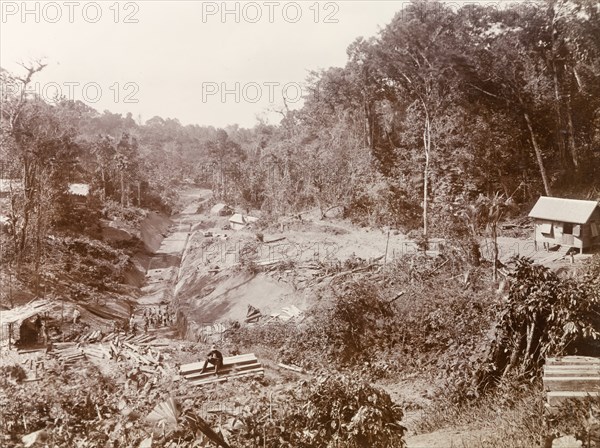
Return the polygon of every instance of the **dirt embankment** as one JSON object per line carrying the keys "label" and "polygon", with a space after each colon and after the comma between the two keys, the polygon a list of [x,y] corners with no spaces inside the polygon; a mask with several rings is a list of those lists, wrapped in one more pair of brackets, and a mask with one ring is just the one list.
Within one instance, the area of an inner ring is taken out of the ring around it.
{"label": "dirt embankment", "polygon": [[140,236],[147,249],[152,252],[156,252],[160,246],[161,242],[167,235],[169,227],[172,223],[172,220],[164,216],[151,211],[140,225]]}
{"label": "dirt embankment", "polygon": [[136,237],[140,239],[143,245],[131,259],[131,267],[124,272],[124,283],[137,288],[141,288],[145,282],[145,275],[149,265],[153,253],[157,251],[169,231],[169,227],[172,223],[171,219],[154,212],[150,212],[142,221],[138,232],[133,233],[115,224],[104,226],[103,231],[103,237],[112,241],[129,241]]}

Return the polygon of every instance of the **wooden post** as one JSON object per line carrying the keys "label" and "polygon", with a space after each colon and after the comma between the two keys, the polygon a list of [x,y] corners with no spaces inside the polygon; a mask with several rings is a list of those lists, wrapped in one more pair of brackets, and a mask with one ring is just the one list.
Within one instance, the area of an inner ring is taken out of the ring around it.
{"label": "wooden post", "polygon": [[386,245],[385,253],[384,258],[384,266],[386,265],[387,261],[388,248],[389,244],[390,233],[390,229],[388,229]]}

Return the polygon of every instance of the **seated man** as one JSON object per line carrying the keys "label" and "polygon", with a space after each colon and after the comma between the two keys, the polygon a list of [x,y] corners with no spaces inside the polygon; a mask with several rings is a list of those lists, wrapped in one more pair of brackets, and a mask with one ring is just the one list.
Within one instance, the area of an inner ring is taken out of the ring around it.
{"label": "seated man", "polygon": [[213,344],[205,362],[201,371],[200,374],[204,373],[206,368],[209,363],[215,366],[214,374],[218,374],[218,370],[223,366],[223,356],[221,352],[216,349],[216,345]]}

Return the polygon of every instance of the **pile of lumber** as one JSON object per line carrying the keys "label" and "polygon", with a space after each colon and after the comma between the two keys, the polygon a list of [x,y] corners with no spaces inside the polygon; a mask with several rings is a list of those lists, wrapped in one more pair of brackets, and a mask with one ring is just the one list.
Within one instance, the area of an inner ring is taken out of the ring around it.
{"label": "pile of lumber", "polygon": [[161,355],[158,350],[151,351],[164,344],[154,343],[155,336],[142,334],[137,336],[131,335],[124,339],[116,337],[120,335],[116,333],[112,333],[101,339],[102,343],[89,343],[85,344],[74,342],[53,343],[54,354],[63,364],[68,365],[72,364],[79,360],[86,359],[90,360],[94,359],[99,360],[127,360],[135,367],[139,367],[143,372],[154,374],[157,370],[166,374],[161,361]]}
{"label": "pile of lumber", "polygon": [[85,353],[76,343],[68,342],[66,343],[57,343],[53,344],[53,350],[58,359],[65,365],[70,365],[80,360],[85,359]]}
{"label": "pile of lumber", "polygon": [[571,399],[584,398],[588,396],[600,396],[600,358],[577,356],[568,356],[559,358],[548,358],[545,365],[543,379],[544,387],[547,392],[547,401],[550,406],[558,406],[564,400]]}
{"label": "pile of lumber", "polygon": [[87,358],[92,357],[99,359],[110,359],[111,355],[110,351],[104,346],[100,344],[95,344],[93,345],[87,345],[82,348],[83,353],[85,354]]}
{"label": "pile of lumber", "polygon": [[212,383],[223,382],[233,378],[237,378],[258,375],[264,375],[264,368],[253,353],[229,357],[223,358],[223,365],[219,370],[218,375],[214,375],[214,366],[209,364],[204,373],[200,373],[205,361],[182,365],[180,368],[180,375],[189,381],[191,385],[198,386]]}
{"label": "pile of lumber", "polygon": [[122,332],[111,332],[105,336],[100,340],[103,342],[108,342],[113,340],[119,337],[119,339],[130,343],[135,344],[146,346],[155,346],[166,345],[157,342],[153,342],[156,338],[156,336],[152,334],[148,333],[144,333],[136,335],[127,335]]}
{"label": "pile of lumber", "polygon": [[86,334],[82,334],[77,340],[79,342],[94,342],[99,341],[102,339],[103,335],[101,331],[99,330],[95,330],[97,331],[92,331]]}

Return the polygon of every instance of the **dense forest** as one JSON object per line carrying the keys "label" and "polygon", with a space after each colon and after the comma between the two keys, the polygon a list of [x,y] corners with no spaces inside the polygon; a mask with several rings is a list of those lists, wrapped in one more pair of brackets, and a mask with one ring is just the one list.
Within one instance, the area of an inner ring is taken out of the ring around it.
{"label": "dense forest", "polygon": [[[398,14],[376,37],[358,38],[347,48],[347,65],[310,73],[304,105],[298,110],[283,109],[281,124],[258,123],[252,130],[233,125],[224,129],[195,125],[182,125],[177,119],[154,117],[141,124],[131,116],[96,111],[79,101],[60,99],[50,103],[26,91],[44,65],[36,62],[24,66],[21,74],[2,71],[2,178],[19,180],[22,189],[13,189],[6,221],[11,239],[2,257],[19,260],[32,257],[50,228],[88,229],[94,226],[95,218],[106,206],[138,207],[169,211],[179,184],[193,182],[211,187],[217,197],[276,217],[317,206],[323,215],[334,207],[358,224],[420,230],[427,238],[454,230],[468,234],[468,226],[452,226],[482,198],[529,206],[540,194],[586,198],[597,197],[600,184],[600,11],[597,4],[581,0],[549,0],[500,8],[472,5],[455,10],[433,2],[415,2]],[[72,182],[90,183],[95,202],[77,218],[67,187]]]}

